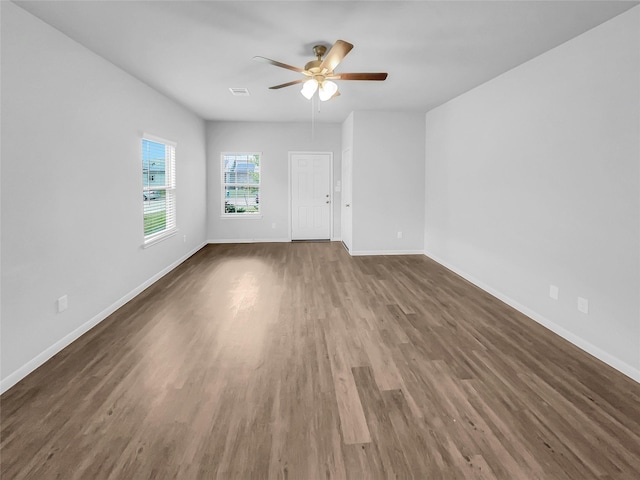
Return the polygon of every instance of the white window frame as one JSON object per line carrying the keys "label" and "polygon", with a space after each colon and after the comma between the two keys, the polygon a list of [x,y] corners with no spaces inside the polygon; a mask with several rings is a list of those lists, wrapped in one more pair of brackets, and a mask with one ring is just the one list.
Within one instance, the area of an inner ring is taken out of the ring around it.
{"label": "white window frame", "polygon": [[[145,187],[144,182],[142,186],[143,200],[143,225],[142,229],[143,237],[143,248],[149,247],[178,233],[177,222],[176,173],[176,151],[177,143],[151,134],[144,133],[140,141],[140,160],[144,169],[143,153],[144,140],[165,145],[165,180],[164,185],[155,185]],[[165,202],[165,210],[167,213],[167,217],[165,229],[146,235],[144,234],[145,192],[159,190],[166,191]]]}
{"label": "white window frame", "polygon": [[[227,186],[233,186],[257,188],[259,196],[261,194],[262,174],[262,163],[263,157],[261,152],[233,151],[229,151],[227,152],[221,152],[220,159],[221,211],[221,218],[234,219],[258,219],[262,218],[262,198],[260,199],[260,203],[258,206],[258,212],[241,212],[227,213],[225,210],[226,195],[225,194]],[[260,172],[257,184],[251,183],[229,183],[225,182],[225,174],[224,170],[225,164],[225,156],[229,155],[248,156],[258,156],[260,168]]]}

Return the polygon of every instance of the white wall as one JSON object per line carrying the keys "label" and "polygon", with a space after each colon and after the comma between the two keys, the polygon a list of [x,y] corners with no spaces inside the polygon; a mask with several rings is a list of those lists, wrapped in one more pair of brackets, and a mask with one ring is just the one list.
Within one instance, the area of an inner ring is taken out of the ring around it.
{"label": "white wall", "polygon": [[[333,180],[334,186],[341,176],[340,162],[341,156],[341,124],[315,123],[313,139],[311,123],[243,122],[216,122],[207,122],[207,179],[208,239],[210,243],[240,241],[290,241],[289,212],[288,155],[290,151],[320,151],[333,153]],[[221,218],[221,195],[220,156],[221,152],[262,152],[260,202],[262,218]],[[334,190],[333,196],[333,239],[340,239],[340,193]]]}
{"label": "white wall", "polygon": [[[11,3],[1,1],[2,15],[2,148],[2,227],[1,388],[5,390],[149,283],[205,243],[205,122]],[[141,186],[141,132],[151,133],[177,142],[178,235],[147,249],[141,249],[143,237]],[[56,314],[56,299],[68,294],[69,310]]]}
{"label": "white wall", "polygon": [[349,251],[352,251],[352,225],[353,221],[352,208],[352,174],[353,170],[351,161],[353,153],[354,127],[354,112],[352,112],[342,124],[342,181],[341,216],[341,233],[342,241]]}
{"label": "white wall", "polygon": [[[350,252],[354,255],[396,253],[422,253],[424,245],[424,180],[425,130],[424,115],[417,113],[370,111],[355,111],[353,117],[352,221],[352,247]],[[348,130],[352,127],[348,122],[344,127]],[[398,232],[402,232],[402,239],[397,238]]]}
{"label": "white wall", "polygon": [[[615,367],[640,381],[640,40],[640,7],[635,7],[608,22],[429,112],[426,116],[426,253],[456,270]],[[588,316],[577,311],[577,296],[589,299]],[[559,286],[559,300],[549,299],[549,284]]]}

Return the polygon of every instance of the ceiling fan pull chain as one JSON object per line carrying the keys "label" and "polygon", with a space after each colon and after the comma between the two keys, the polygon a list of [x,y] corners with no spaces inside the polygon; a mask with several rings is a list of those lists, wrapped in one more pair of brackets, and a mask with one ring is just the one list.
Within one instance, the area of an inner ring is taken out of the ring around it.
{"label": "ceiling fan pull chain", "polygon": [[313,96],[310,103],[311,105],[311,124],[312,142],[315,138],[315,105],[314,107],[315,96]]}

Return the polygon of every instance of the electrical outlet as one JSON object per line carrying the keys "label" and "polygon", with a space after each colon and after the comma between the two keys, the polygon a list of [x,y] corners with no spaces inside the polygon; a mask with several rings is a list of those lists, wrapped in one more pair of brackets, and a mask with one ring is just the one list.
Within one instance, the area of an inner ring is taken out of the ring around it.
{"label": "electrical outlet", "polygon": [[276,224],[274,221],[272,224],[272,229],[275,229],[276,228]]}
{"label": "electrical outlet", "polygon": [[588,314],[588,299],[582,297],[578,297],[577,307],[579,311],[583,313]]}
{"label": "electrical outlet", "polygon": [[183,242],[186,243],[187,239],[187,235],[183,235]]}
{"label": "electrical outlet", "polygon": [[64,295],[57,299],[57,307],[58,313],[60,313],[64,311],[68,308],[68,299],[67,295]]}
{"label": "electrical outlet", "polygon": [[559,289],[558,287],[554,285],[550,285],[549,288],[549,295],[552,299],[557,300],[558,300],[559,294]]}
{"label": "electrical outlet", "polygon": [[402,239],[403,233],[402,235],[402,231],[398,231],[397,233],[397,237],[398,239]]}

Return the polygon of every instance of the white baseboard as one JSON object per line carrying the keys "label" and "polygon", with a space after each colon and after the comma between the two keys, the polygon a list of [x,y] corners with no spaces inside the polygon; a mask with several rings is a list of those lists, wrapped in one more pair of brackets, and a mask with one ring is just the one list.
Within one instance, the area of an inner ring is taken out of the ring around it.
{"label": "white baseboard", "polygon": [[[293,240],[290,238],[271,238],[269,239],[211,239],[207,240],[207,244],[218,244],[241,243],[245,244],[248,243],[288,243]],[[342,240],[339,238],[332,238],[328,241],[336,242],[340,242]],[[423,253],[421,250],[419,253]]]}
{"label": "white baseboard", "polygon": [[427,251],[423,251],[424,255],[430,258],[493,296],[527,316],[589,354],[593,356],[639,383],[640,383],[640,370],[619,359],[566,329],[498,291],[474,277],[461,270]]}
{"label": "white baseboard", "polygon": [[248,239],[211,239],[207,240],[207,244],[218,244],[241,243],[286,243],[291,242],[291,238],[279,238],[257,239]]}
{"label": "white baseboard", "polygon": [[0,394],[5,392],[55,355],[105,319],[114,312],[154,283],[174,269],[206,245],[207,244],[203,243],[131,291],[111,305],[46,349],[35,357],[0,381]]}
{"label": "white baseboard", "polygon": [[370,251],[350,251],[351,256],[370,256],[393,255],[424,255],[424,250],[372,250]]}

